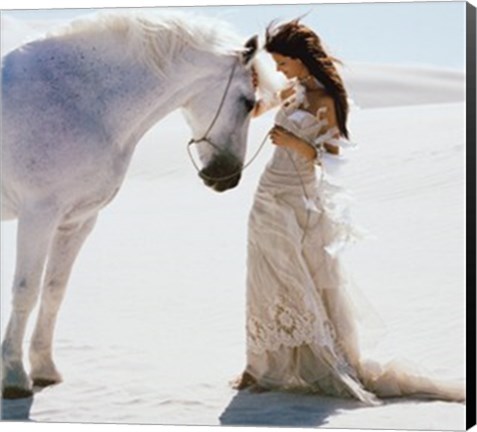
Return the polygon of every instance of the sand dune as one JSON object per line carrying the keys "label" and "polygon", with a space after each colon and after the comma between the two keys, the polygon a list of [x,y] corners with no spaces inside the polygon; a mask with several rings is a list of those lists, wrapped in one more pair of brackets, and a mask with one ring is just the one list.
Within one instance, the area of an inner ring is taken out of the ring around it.
{"label": "sand dune", "polygon": [[400,106],[432,104],[463,101],[465,97],[465,73],[456,70],[436,69],[428,67],[366,64],[354,63],[345,66],[342,71],[343,76],[348,86],[351,96],[357,105],[362,108],[370,108]]}
{"label": "sand dune", "polygon": [[[458,102],[465,100],[465,75],[463,71],[411,65],[405,66],[358,63],[345,61],[342,67],[342,73],[354,103],[361,108],[370,108]],[[57,26],[64,25],[64,21],[58,20],[40,21],[20,21],[8,15],[2,15],[2,30],[1,47],[3,55],[36,38],[40,37]]]}

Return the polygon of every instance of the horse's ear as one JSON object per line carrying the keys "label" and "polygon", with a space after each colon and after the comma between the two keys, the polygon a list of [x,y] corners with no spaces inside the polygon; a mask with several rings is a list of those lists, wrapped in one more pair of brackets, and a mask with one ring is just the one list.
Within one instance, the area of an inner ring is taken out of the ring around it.
{"label": "horse's ear", "polygon": [[256,35],[252,37],[245,43],[245,49],[242,53],[242,61],[244,65],[246,65],[251,61],[258,49],[258,35]]}

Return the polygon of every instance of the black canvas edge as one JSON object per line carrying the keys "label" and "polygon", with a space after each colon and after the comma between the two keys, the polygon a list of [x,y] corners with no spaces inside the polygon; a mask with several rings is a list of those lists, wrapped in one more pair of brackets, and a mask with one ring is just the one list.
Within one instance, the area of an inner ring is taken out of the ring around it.
{"label": "black canvas edge", "polygon": [[467,375],[466,398],[466,428],[469,429],[476,424],[476,304],[476,7],[467,1],[466,6],[466,160],[466,274],[467,294],[466,307],[467,333],[466,353],[467,363],[466,371]]}

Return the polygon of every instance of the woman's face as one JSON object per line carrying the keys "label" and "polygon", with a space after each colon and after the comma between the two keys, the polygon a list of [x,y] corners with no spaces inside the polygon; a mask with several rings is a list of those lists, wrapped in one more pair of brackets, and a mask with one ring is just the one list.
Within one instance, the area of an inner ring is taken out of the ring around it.
{"label": "woman's face", "polygon": [[277,53],[271,53],[272,57],[276,64],[276,70],[284,74],[288,79],[297,78],[304,78],[308,76],[309,72],[305,65],[298,59],[287,57]]}

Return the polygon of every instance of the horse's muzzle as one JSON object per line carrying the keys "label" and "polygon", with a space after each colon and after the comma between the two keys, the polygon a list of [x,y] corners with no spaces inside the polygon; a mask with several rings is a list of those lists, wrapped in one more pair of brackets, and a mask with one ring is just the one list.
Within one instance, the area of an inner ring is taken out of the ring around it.
{"label": "horse's muzzle", "polygon": [[222,192],[229,189],[233,188],[238,185],[241,177],[242,168],[242,164],[236,157],[226,154],[221,154],[213,159],[208,165],[199,172],[199,175],[206,185],[218,192]]}

